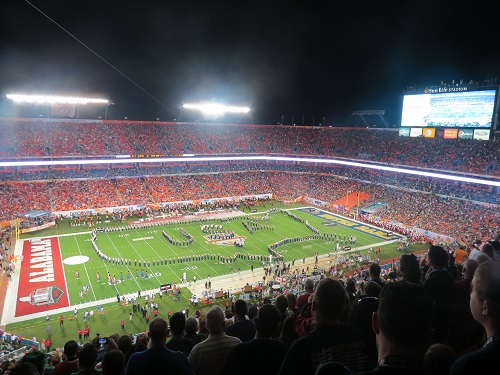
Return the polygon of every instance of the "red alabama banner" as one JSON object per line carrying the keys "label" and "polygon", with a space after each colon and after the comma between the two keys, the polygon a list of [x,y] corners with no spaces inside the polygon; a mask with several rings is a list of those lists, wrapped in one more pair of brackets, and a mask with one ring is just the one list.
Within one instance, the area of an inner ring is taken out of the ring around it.
{"label": "red alabama banner", "polygon": [[21,265],[20,276],[15,315],[17,317],[51,310],[56,308],[67,307],[69,303],[58,239],[54,237],[48,238],[25,240],[23,246],[23,259]]}

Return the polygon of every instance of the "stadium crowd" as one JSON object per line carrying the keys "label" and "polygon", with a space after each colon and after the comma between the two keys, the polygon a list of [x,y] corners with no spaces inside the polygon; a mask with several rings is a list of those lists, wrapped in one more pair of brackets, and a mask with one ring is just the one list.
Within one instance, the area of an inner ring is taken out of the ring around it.
{"label": "stadium crowd", "polygon": [[498,140],[485,142],[463,139],[453,141],[438,137],[432,139],[400,137],[397,131],[366,129],[355,129],[320,127],[229,125],[206,126],[202,124],[161,123],[80,120],[76,121],[0,118],[0,157],[5,158],[34,157],[50,156],[55,157],[85,157],[89,156],[151,154],[176,155],[185,153],[208,154],[247,153],[268,153],[333,156],[360,159],[387,163],[474,173],[500,175]]}
{"label": "stadium crowd", "polygon": [[[343,168],[336,166],[303,165],[290,162],[282,163],[264,163],[251,161],[235,164],[227,162],[215,164],[210,162],[200,163],[185,163],[181,165],[175,165],[167,164],[155,166],[145,164],[135,168],[118,168],[106,166],[62,168],[53,168],[41,171],[32,169],[26,170],[19,170],[19,173],[3,173],[0,168],[0,179],[4,181],[58,181],[72,179],[90,180],[101,179],[118,179],[128,177],[143,178],[147,177],[153,179],[158,176],[188,174],[226,173],[231,172],[254,171],[275,171],[326,174],[332,174],[353,179],[423,191],[460,198],[494,204],[500,204],[500,193],[486,185],[467,183],[463,182],[459,183],[423,176],[409,176],[392,172],[378,172],[361,168]],[[165,199],[154,199],[160,202],[169,200]]]}
{"label": "stadium crowd", "polygon": [[[0,220],[10,220],[18,214],[33,209],[52,211],[84,210],[90,208],[115,207],[142,204],[158,206],[162,203],[171,202],[195,201],[217,197],[231,197],[256,194],[271,193],[276,200],[291,201],[304,196],[330,204],[336,200],[344,198],[347,192],[361,191],[370,197],[360,203],[360,208],[379,202],[385,202],[385,208],[378,212],[361,216],[365,221],[383,223],[384,226],[398,223],[408,228],[414,227],[448,236],[464,244],[470,245],[476,239],[490,238],[500,225],[500,219],[495,205],[436,194],[427,190],[411,190],[378,183],[371,183],[365,180],[341,178],[328,174],[268,170],[225,173],[182,175],[178,176],[156,176],[136,178],[68,180],[60,180],[53,182],[11,183],[0,186],[3,191],[0,197]],[[345,214],[344,207],[332,205],[331,209]],[[351,202],[351,209],[356,207],[358,202]],[[199,208],[204,208],[201,202]]]}

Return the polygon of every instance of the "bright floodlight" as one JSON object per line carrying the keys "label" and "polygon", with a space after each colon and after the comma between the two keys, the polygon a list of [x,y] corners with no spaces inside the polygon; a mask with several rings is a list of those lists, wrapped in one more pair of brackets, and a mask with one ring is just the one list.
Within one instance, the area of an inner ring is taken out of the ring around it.
{"label": "bright floodlight", "polygon": [[208,115],[221,115],[225,113],[247,113],[251,110],[249,107],[245,107],[227,106],[219,104],[212,104],[184,104],[183,107],[185,109],[192,109],[199,110]]}
{"label": "bright floodlight", "polygon": [[7,98],[17,103],[23,103],[46,104],[78,104],[82,105],[87,104],[108,104],[109,102],[107,99],[91,98],[74,97],[56,96],[34,95],[14,94],[8,94]]}

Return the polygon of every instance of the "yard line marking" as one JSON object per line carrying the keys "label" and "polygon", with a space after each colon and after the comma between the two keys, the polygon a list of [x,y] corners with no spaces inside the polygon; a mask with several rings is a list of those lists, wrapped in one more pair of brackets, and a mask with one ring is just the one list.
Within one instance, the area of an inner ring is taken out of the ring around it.
{"label": "yard line marking", "polygon": [[[94,291],[90,277],[86,266],[84,262],[83,266],[88,278],[90,287],[94,296],[94,300],[97,300],[97,298]],[[77,237],[74,237],[77,245],[78,251],[80,255],[83,255],[81,251],[80,246],[76,238]]]}
{"label": "yard line marking", "polygon": [[[105,232],[108,237],[108,239],[119,255],[121,256],[121,254],[115,244],[112,240],[109,235],[109,232]],[[140,289],[142,289],[135,277],[133,277],[134,280]],[[114,285],[117,292],[118,294],[119,292],[117,287],[115,283]],[[131,272],[131,271],[127,264],[126,266],[127,270]],[[109,269],[105,265],[107,271],[109,272]],[[104,265],[105,264],[107,263],[103,261]]]}

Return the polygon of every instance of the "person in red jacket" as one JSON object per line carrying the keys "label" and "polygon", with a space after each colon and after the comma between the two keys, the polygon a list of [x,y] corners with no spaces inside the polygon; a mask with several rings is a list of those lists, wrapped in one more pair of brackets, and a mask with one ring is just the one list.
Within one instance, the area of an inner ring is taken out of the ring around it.
{"label": "person in red jacket", "polygon": [[306,279],[304,286],[305,288],[305,293],[300,294],[298,298],[297,297],[297,301],[296,305],[300,313],[300,311],[309,301],[309,297],[313,294],[314,290],[314,281],[311,279]]}
{"label": "person in red jacket", "polygon": [[69,375],[79,370],[78,365],[78,344],[75,340],[70,340],[64,344],[64,348],[62,361],[54,367],[54,375]]}

